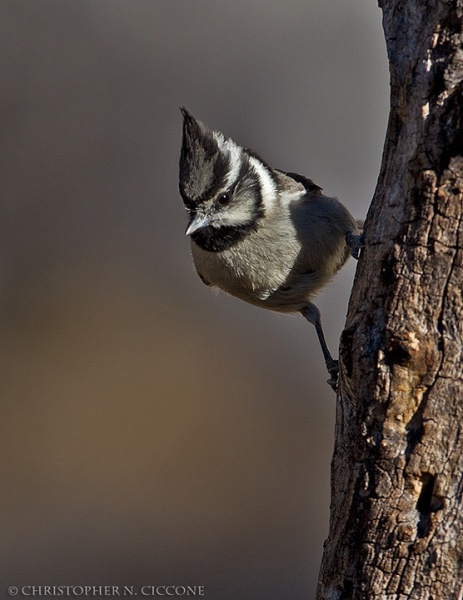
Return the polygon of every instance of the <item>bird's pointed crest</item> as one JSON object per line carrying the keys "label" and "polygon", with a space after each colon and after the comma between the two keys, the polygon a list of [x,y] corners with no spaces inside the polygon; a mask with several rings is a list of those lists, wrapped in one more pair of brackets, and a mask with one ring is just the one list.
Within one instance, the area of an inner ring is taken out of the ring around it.
{"label": "bird's pointed crest", "polygon": [[179,188],[184,201],[187,206],[196,205],[231,186],[237,179],[242,161],[243,150],[231,140],[218,131],[212,131],[200,121],[195,118],[186,108],[180,108],[184,118],[183,127],[183,136],[179,168]]}
{"label": "bird's pointed crest", "polygon": [[199,121],[185,108],[180,108],[184,118],[183,125],[183,135],[179,167],[179,184],[180,192],[185,202],[194,203],[200,202],[212,189],[217,179],[217,170],[224,161],[212,131]]}

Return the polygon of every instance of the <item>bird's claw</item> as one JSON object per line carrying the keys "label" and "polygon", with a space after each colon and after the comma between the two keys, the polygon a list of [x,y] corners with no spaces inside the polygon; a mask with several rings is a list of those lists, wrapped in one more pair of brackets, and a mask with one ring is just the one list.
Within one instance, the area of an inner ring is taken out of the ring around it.
{"label": "bird's claw", "polygon": [[356,235],[351,232],[347,232],[345,238],[346,242],[350,249],[352,257],[358,260],[360,256],[361,252],[365,245],[364,233]]}
{"label": "bird's claw", "polygon": [[332,360],[326,363],[326,365],[330,378],[327,382],[332,388],[337,393],[339,374],[339,362],[333,358]]}

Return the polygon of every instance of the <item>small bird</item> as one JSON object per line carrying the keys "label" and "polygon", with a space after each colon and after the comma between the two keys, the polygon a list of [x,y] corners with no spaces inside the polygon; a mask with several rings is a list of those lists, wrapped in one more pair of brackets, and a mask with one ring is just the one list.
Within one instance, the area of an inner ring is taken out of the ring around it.
{"label": "small bird", "polygon": [[190,236],[193,261],[199,277],[207,285],[215,287],[256,306],[287,313],[299,312],[315,326],[330,378],[328,382],[336,391],[338,375],[338,361],[332,357],[325,340],[319,310],[311,299],[344,265],[351,253],[357,259],[362,245],[361,222],[357,222],[339,200],[323,195],[319,186],[304,176],[272,168],[250,149],[241,147],[222,133],[208,128],[184,108],[180,108],[183,115],[183,136],[179,166],[179,188],[189,219],[185,234]]}

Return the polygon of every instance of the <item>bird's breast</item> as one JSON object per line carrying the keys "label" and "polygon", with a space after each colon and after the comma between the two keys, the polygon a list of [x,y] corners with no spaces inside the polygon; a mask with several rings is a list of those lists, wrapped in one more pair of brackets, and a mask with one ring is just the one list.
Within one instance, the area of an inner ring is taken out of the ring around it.
{"label": "bird's breast", "polygon": [[255,235],[254,239],[241,241],[237,244],[221,252],[208,252],[202,249],[192,240],[192,253],[195,267],[199,275],[213,285],[228,293],[248,302],[262,306],[266,301],[287,279],[292,269],[298,253],[298,249],[295,244],[276,244],[274,239],[271,245],[267,245]]}

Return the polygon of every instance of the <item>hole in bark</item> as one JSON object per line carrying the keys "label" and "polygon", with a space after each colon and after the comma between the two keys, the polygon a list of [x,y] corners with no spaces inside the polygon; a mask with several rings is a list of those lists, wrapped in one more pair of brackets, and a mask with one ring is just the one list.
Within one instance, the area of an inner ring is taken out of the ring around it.
{"label": "hole in bark", "polygon": [[390,366],[396,364],[402,366],[406,366],[410,361],[411,356],[409,351],[403,341],[397,336],[391,336],[388,340],[386,345],[385,352],[385,356],[387,361]]}
{"label": "hole in bark", "polygon": [[406,429],[407,446],[405,450],[405,456],[408,461],[416,446],[421,439],[423,432],[423,422],[422,411],[417,411],[413,416],[409,423],[407,424]]}
{"label": "hole in bark", "polygon": [[422,486],[420,494],[417,502],[416,509],[424,515],[429,515],[432,509],[431,508],[432,499],[435,481],[435,476],[429,473],[424,473],[421,478],[422,480]]}
{"label": "hole in bark", "polygon": [[442,502],[434,493],[436,478],[435,476],[429,473],[423,473],[421,477],[422,485],[421,491],[417,501],[416,508],[420,515],[417,528],[417,537],[426,537],[429,532],[431,525],[431,521],[430,517],[431,513],[435,512],[442,508]]}

